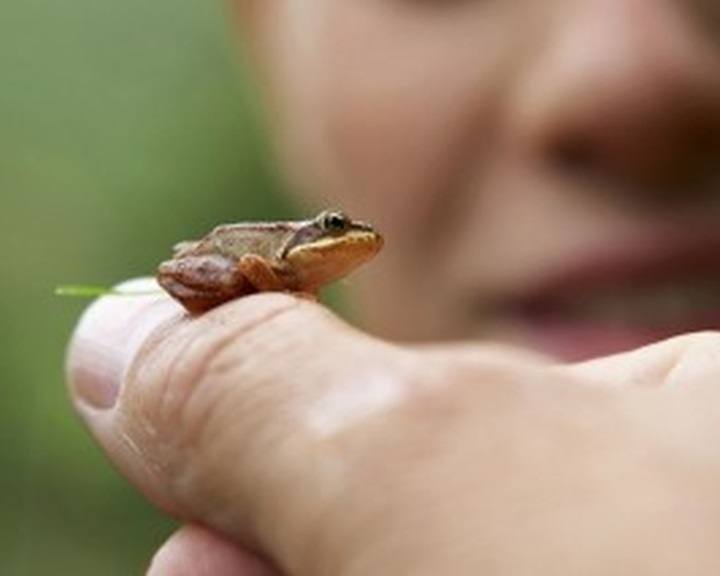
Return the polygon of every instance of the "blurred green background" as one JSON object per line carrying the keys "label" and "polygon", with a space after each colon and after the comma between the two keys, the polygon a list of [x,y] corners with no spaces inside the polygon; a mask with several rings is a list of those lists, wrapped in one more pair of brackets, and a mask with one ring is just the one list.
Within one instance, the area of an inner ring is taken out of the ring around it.
{"label": "blurred green background", "polygon": [[221,1],[166,0],[111,2],[87,0],[0,0],[0,237],[3,246],[0,297],[0,575],[57,574],[123,576],[142,573],[154,548],[174,529],[172,523],[153,511],[109,466],[71,411],[65,392],[63,361],[68,336],[86,302],[53,296],[54,286],[65,283],[112,284],[122,279],[150,273],[176,240],[201,234],[220,221],[291,216],[289,205],[282,199],[247,83],[228,6]]}

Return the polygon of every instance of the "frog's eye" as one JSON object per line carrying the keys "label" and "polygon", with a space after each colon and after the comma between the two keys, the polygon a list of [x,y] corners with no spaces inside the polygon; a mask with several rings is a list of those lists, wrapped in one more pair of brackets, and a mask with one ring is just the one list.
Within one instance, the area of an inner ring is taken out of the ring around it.
{"label": "frog's eye", "polygon": [[321,224],[324,230],[330,233],[337,234],[344,232],[349,228],[350,224],[349,218],[341,212],[335,211],[328,211],[323,214],[321,218]]}

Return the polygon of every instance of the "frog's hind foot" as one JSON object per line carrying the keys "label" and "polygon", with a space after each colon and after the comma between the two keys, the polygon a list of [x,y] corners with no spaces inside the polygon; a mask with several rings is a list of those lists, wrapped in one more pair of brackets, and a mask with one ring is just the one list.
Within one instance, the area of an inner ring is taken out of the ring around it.
{"label": "frog's hind foot", "polygon": [[190,314],[199,314],[207,311],[233,299],[236,295],[214,291],[200,291],[184,284],[171,277],[158,275],[157,280],[164,290],[182,305]]}

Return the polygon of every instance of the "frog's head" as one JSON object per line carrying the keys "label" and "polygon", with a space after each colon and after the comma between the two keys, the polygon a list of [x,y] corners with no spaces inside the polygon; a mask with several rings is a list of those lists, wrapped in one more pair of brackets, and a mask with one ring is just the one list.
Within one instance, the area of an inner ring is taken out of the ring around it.
{"label": "frog's head", "polygon": [[283,246],[280,257],[292,267],[303,287],[309,290],[313,290],[342,277],[364,262],[374,257],[383,246],[383,237],[369,224],[353,220],[343,213],[335,210],[326,210],[313,219],[302,224]]}

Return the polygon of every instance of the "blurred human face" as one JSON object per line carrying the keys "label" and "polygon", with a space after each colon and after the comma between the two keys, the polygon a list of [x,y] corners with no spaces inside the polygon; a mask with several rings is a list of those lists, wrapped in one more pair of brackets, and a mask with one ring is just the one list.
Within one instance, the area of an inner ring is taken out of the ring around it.
{"label": "blurred human face", "polygon": [[616,351],[681,331],[720,327],[720,0],[552,0],[513,2],[461,0],[237,0],[244,6],[277,126],[280,152],[294,181],[325,205],[338,206],[377,224],[387,236],[386,250],[356,287],[371,327],[385,336],[401,339],[480,338],[529,346],[565,358],[581,358]]}

